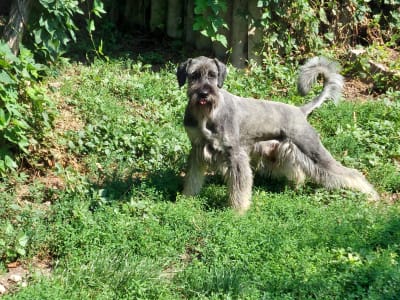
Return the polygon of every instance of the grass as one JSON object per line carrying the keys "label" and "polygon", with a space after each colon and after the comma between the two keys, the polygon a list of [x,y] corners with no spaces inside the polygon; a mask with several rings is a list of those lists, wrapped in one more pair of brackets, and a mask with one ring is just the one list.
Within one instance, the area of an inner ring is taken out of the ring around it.
{"label": "grass", "polygon": [[[185,91],[177,88],[174,65],[168,64],[155,73],[144,63],[123,59],[107,63],[99,61],[90,66],[69,65],[49,82],[60,82],[60,88],[51,92],[52,98],[62,100],[76,115],[81,125],[55,131],[51,137],[64,157],[57,160],[53,168],[41,172],[55,176],[62,182],[62,188],[49,187],[43,181],[43,175],[35,178],[22,174],[12,176],[1,184],[0,217],[0,243],[7,251],[0,252],[1,266],[4,273],[8,262],[19,260],[29,266],[33,258],[51,257],[53,264],[51,276],[43,276],[32,270],[27,288],[17,287],[3,299],[326,299],[396,299],[400,293],[400,204],[392,200],[400,191],[399,160],[400,105],[398,92],[388,93],[371,102],[360,103],[344,102],[338,106],[328,103],[311,116],[311,121],[321,135],[323,142],[338,160],[364,172],[386,200],[379,203],[368,203],[362,195],[349,191],[330,192],[310,184],[295,192],[284,182],[256,178],[253,193],[253,207],[244,217],[237,216],[226,204],[226,189],[219,177],[209,177],[201,194],[193,198],[180,195],[183,171],[189,143],[182,125],[182,118],[186,100]],[[271,78],[265,70],[255,68],[246,73],[231,69],[225,86],[236,94],[266,98],[273,94],[275,100],[297,104],[305,101],[295,93],[295,70],[289,66],[281,69],[280,78]]]}

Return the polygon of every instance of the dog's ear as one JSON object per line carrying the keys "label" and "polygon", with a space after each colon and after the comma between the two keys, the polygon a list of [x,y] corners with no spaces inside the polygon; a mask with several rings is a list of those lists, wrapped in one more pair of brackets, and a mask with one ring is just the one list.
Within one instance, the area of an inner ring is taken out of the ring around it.
{"label": "dog's ear", "polygon": [[179,65],[177,69],[177,78],[179,85],[179,87],[181,87],[185,84],[187,76],[187,69],[192,60],[190,57],[189,59]]}
{"label": "dog's ear", "polygon": [[217,66],[218,70],[218,84],[217,84],[220,89],[222,87],[227,74],[227,70],[226,65],[221,62],[216,58],[214,60]]}

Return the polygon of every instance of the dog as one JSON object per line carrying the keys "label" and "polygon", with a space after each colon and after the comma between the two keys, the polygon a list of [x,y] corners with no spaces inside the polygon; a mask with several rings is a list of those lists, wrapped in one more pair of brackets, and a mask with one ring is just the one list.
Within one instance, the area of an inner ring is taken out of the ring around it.
{"label": "dog", "polygon": [[205,173],[210,170],[220,172],[227,183],[230,205],[240,213],[244,213],[250,208],[253,179],[253,171],[275,176],[283,176],[299,185],[303,183],[306,178],[329,189],[348,188],[367,194],[371,199],[379,199],[378,193],[359,171],[344,166],[337,162],[322,144],[318,134],[306,119],[308,115],[329,98],[338,101],[343,85],[343,78],[337,71],[336,64],[322,57],[311,58],[300,70],[297,90],[305,96],[321,74],[325,79],[323,91],[310,102],[300,107],[277,102],[240,97],[232,94],[222,88],[227,72],[226,66],[217,59],[201,56],[196,58],[191,58],[180,64],[177,69],[177,78],[180,88],[188,81],[187,95],[188,101],[183,120],[184,126],[191,143],[191,148],[188,159],[188,167],[184,182],[183,195],[195,195],[199,193],[204,183]]}

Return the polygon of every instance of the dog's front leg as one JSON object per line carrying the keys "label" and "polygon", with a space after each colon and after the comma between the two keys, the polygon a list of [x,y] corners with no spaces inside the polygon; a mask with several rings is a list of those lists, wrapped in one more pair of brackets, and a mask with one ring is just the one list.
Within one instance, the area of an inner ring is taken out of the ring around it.
{"label": "dog's front leg", "polygon": [[188,162],[188,166],[187,173],[185,177],[184,184],[183,194],[190,196],[198,194],[203,186],[206,168],[206,164],[202,158],[202,154],[203,148],[193,146],[189,154]]}
{"label": "dog's front leg", "polygon": [[228,169],[226,173],[226,177],[229,193],[229,201],[232,207],[237,210],[241,214],[246,212],[249,208],[251,203],[251,196],[253,180],[249,157],[247,153],[244,150],[240,149],[236,151],[233,149],[229,155]]}

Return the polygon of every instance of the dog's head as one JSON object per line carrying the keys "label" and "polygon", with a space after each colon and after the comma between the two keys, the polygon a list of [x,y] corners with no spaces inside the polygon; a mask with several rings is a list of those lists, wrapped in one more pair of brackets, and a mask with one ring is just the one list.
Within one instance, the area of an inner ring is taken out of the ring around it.
{"label": "dog's head", "polygon": [[217,59],[212,59],[202,56],[195,58],[191,58],[180,64],[177,70],[177,77],[180,88],[188,81],[188,95],[191,102],[201,106],[207,106],[211,105],[214,106],[218,96],[218,89],[222,87],[224,81],[227,73],[226,66]]}

